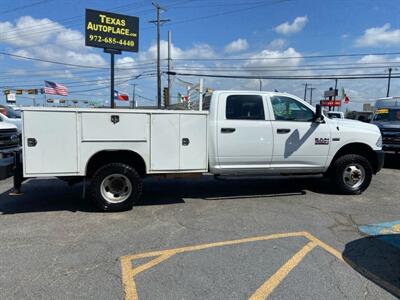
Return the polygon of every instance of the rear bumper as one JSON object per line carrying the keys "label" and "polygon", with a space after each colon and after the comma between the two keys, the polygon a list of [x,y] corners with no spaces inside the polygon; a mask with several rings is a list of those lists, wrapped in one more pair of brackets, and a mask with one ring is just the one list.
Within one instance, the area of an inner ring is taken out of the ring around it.
{"label": "rear bumper", "polygon": [[380,171],[383,167],[384,163],[385,153],[383,150],[377,150],[375,151],[377,159],[377,163],[376,167],[374,171],[375,174]]}

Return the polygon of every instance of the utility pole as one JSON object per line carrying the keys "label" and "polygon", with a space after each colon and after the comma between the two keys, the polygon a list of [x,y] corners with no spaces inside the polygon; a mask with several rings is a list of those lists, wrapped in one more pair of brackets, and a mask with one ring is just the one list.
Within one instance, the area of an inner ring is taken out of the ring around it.
{"label": "utility pole", "polygon": [[[334,104],[336,100],[336,94],[338,79],[335,79],[334,95],[333,98]],[[333,111],[335,110],[335,106],[333,106]],[[338,110],[339,112],[339,108],[338,106]]]}
{"label": "utility pole", "polygon": [[171,103],[171,99],[170,94],[171,96],[172,77],[171,74],[170,75],[172,65],[171,64],[171,58],[172,52],[171,54],[172,46],[172,42],[171,31],[168,31],[168,101],[169,105]]}
{"label": "utility pole", "polygon": [[162,11],[166,11],[156,2],[152,2],[152,4],[156,9],[157,16],[157,20],[149,21],[149,23],[151,23],[156,24],[157,28],[157,105],[158,109],[161,109],[161,100],[162,102],[161,95],[161,76],[160,55],[160,26],[171,20],[167,19],[161,20],[160,17],[160,12]]}
{"label": "utility pole", "polygon": [[391,66],[388,70],[389,74],[388,72],[389,76],[388,74],[388,81],[387,92],[386,97],[389,97],[390,90],[390,86],[391,76],[392,70]]}
{"label": "utility pole", "polygon": [[307,89],[308,83],[304,83],[306,84],[302,84],[305,86],[304,95],[304,101],[306,101],[307,91]]}
{"label": "utility pole", "polygon": [[313,90],[317,89],[313,87],[311,87],[306,89],[310,90],[310,104],[312,105]]}
{"label": "utility pole", "polygon": [[259,79],[259,90],[262,91],[262,79]]}

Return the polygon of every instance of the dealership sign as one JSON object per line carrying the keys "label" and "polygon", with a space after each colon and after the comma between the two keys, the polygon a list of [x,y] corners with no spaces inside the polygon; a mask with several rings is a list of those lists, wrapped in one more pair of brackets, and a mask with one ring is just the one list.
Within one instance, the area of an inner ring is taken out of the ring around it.
{"label": "dealership sign", "polygon": [[100,11],[88,9],[86,9],[85,34],[85,45],[94,47],[124,51],[138,52],[139,24],[139,19],[136,17]]}
{"label": "dealership sign", "polygon": [[320,105],[322,106],[333,107],[337,107],[341,106],[341,100],[320,100]]}
{"label": "dealership sign", "polygon": [[16,101],[16,94],[14,93],[8,93],[6,96],[6,101],[9,103],[15,103]]}

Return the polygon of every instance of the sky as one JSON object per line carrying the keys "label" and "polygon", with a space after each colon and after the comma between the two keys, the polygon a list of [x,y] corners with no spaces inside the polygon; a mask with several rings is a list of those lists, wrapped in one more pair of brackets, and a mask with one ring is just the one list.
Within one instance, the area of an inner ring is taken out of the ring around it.
{"label": "sky", "polygon": [[[159,4],[166,9],[160,16],[164,19],[171,19],[161,27],[161,47],[162,69],[166,71],[167,37],[168,29],[172,32],[172,49],[173,69],[178,73],[192,73],[200,76],[174,76],[171,94],[174,100],[178,93],[185,93],[188,83],[197,84],[201,74],[211,74],[241,76],[306,76],[372,74],[387,74],[389,66],[393,69],[393,75],[400,74],[400,2],[396,0],[319,0],[160,0]],[[140,17],[139,53],[125,52],[116,56],[116,89],[132,96],[134,83],[138,105],[154,105],[156,101],[156,27],[148,22],[156,18],[154,7],[149,0],[78,1],[72,0],[1,0],[0,5],[0,52],[5,54],[0,54],[0,89],[23,89],[43,87],[44,80],[54,81],[65,85],[69,91],[68,99],[87,100],[107,104],[109,96],[109,73],[110,57],[99,48],[86,47],[84,41],[84,16],[86,8],[101,10]],[[351,101],[341,109],[362,109],[363,103],[372,103],[375,99],[386,96],[387,83],[385,79],[338,80],[338,89],[344,88]],[[305,82],[313,88],[313,104],[323,98],[323,92],[334,85],[334,80],[289,80],[261,79],[262,89],[284,91],[303,98]],[[207,78],[204,86],[214,89],[259,90],[260,79]],[[390,95],[400,95],[400,78],[392,78]],[[31,95],[17,95],[17,104],[28,105],[32,103]],[[7,55],[15,55],[59,63],[47,63]],[[44,102],[43,95],[36,95],[36,103]],[[61,63],[77,64],[84,67],[65,66]],[[166,75],[162,76],[162,86],[166,86]],[[4,103],[6,98],[2,94],[0,102]]]}

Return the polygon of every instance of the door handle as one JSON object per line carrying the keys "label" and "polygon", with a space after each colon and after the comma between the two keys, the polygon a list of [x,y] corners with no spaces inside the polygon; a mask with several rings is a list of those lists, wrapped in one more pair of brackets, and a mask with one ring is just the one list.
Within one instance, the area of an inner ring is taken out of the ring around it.
{"label": "door handle", "polygon": [[234,128],[221,128],[221,133],[231,133],[235,132],[236,129]]}
{"label": "door handle", "polygon": [[288,133],[292,130],[291,129],[283,128],[279,128],[281,129],[277,129],[277,133],[279,134],[283,134]]}
{"label": "door handle", "polygon": [[187,146],[191,143],[190,142],[189,138],[183,138],[182,140],[182,144],[183,146]]}
{"label": "door handle", "polygon": [[27,141],[27,146],[30,147],[35,147],[37,144],[37,140],[34,138],[28,138]]}

